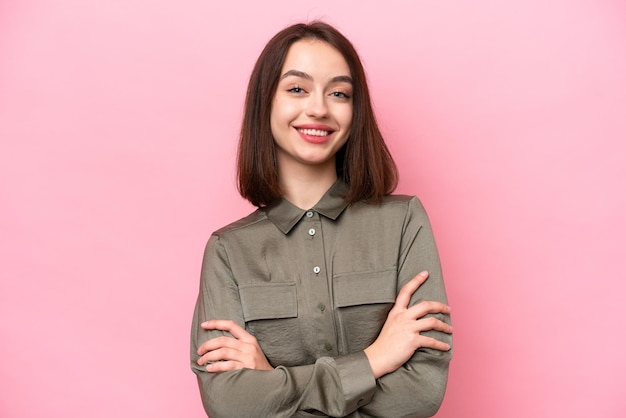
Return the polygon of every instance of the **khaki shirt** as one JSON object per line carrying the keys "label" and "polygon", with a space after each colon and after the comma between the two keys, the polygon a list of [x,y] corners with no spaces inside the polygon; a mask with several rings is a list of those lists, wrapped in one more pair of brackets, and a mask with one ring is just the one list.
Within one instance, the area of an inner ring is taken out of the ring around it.
{"label": "khaki shirt", "polygon": [[[348,206],[343,199],[346,185],[338,181],[312,209],[304,211],[284,200],[268,208],[260,208],[248,216],[213,233],[208,242],[203,259],[200,289],[193,320],[191,343],[191,367],[197,375],[204,407],[210,417],[302,417],[321,416],[378,417],[431,416],[437,411],[445,390],[451,353],[420,348],[403,367],[376,380],[363,351],[376,339],[400,288],[422,270],[428,270],[431,275],[412,297],[411,305],[423,300],[447,302],[438,255],[427,215],[416,197],[394,195],[386,197],[381,204],[358,203]],[[256,337],[274,371],[245,369],[211,374],[196,363],[198,346],[208,339],[230,333],[202,330],[198,324],[208,319],[232,319]],[[449,335],[430,330],[427,334],[451,344]],[[449,322],[448,315],[439,315],[440,319]]]}

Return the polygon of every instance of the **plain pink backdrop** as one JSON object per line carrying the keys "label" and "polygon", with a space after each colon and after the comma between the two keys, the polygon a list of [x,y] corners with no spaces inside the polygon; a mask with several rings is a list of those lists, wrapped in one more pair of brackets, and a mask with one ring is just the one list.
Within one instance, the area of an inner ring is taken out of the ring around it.
{"label": "plain pink backdrop", "polygon": [[365,62],[379,120],[402,173],[399,192],[419,195],[429,211],[440,249],[455,324],[455,350],[448,391],[438,417],[626,417],[625,305],[626,53],[626,6],[622,0],[478,0],[259,2],[194,0],[182,1],[148,0],[5,0],[0,2],[0,412],[2,418],[60,417],[204,417],[194,376],[188,366],[189,330],[203,248],[211,231],[253,210],[236,195],[233,166],[237,135],[248,74],[262,46],[276,31],[293,22],[321,18],[339,27],[355,44]]}

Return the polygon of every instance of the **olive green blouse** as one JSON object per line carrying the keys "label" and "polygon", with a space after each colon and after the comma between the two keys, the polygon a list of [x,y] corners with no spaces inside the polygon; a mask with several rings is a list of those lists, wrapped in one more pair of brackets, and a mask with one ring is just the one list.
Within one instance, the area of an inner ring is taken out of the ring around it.
{"label": "olive green blouse", "polygon": [[[267,208],[260,208],[248,216],[213,233],[205,249],[199,294],[194,314],[191,338],[191,367],[197,375],[204,407],[209,417],[309,417],[314,416],[353,417],[428,417],[436,412],[444,396],[451,353],[419,348],[407,363],[394,372],[375,380],[363,350],[376,339],[400,288],[423,269],[431,275],[412,297],[411,305],[423,300],[447,302],[438,255],[427,215],[417,197],[390,195],[379,204],[358,203],[348,206],[343,198],[348,187],[339,180],[311,210],[301,210],[285,200]],[[244,369],[211,374],[196,363],[198,346],[208,339],[230,333],[202,330],[199,324],[210,319],[232,319],[256,337],[274,371]],[[451,344],[450,335],[434,331],[424,333]],[[449,315],[437,315],[448,323]]]}

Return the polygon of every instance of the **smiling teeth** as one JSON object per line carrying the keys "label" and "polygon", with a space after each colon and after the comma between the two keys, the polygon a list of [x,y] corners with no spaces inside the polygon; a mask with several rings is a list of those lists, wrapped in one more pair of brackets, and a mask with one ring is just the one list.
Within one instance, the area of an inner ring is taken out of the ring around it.
{"label": "smiling teeth", "polygon": [[315,136],[321,136],[319,137],[327,136],[331,133],[328,131],[313,129],[298,129],[298,131],[306,135]]}

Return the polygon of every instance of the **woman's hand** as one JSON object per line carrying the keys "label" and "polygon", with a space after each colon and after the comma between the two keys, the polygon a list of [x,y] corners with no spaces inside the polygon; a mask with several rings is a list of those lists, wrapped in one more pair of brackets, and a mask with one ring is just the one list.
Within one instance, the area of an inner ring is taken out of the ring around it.
{"label": "woman's hand", "polygon": [[364,350],[376,379],[394,371],[411,358],[417,349],[424,347],[444,351],[451,350],[449,345],[435,339],[420,334],[425,331],[434,330],[446,333],[452,333],[452,327],[444,322],[433,317],[424,318],[425,315],[438,313],[449,314],[451,309],[445,303],[430,301],[424,301],[408,308],[412,294],[428,279],[428,271],[420,273],[401,289],[377,339],[369,347]]}
{"label": "woman's hand", "polygon": [[200,357],[197,362],[200,365],[206,364],[206,370],[210,372],[218,372],[246,368],[260,370],[274,370],[267,360],[255,337],[246,331],[240,326],[232,320],[211,320],[202,323],[201,327],[206,330],[220,330],[229,332],[234,338],[223,336],[214,338],[207,341],[198,348],[197,352]]}

